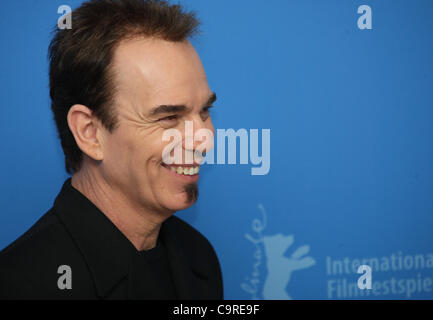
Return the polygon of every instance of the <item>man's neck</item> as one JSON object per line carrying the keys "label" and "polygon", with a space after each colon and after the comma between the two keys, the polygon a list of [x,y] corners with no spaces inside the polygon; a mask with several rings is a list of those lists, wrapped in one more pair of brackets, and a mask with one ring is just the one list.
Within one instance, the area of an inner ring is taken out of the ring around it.
{"label": "man's neck", "polygon": [[71,185],[89,199],[98,209],[104,213],[107,217],[128,239],[138,251],[147,250],[155,247],[156,245],[160,229],[162,223],[168,216],[148,212],[142,207],[134,206],[124,193],[119,190],[115,190],[107,183],[89,170],[83,168],[72,176]]}

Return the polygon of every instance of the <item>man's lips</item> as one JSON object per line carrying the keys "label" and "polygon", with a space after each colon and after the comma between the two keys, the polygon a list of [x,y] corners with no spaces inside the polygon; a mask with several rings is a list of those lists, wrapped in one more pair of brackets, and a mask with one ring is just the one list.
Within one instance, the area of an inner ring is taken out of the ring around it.
{"label": "man's lips", "polygon": [[172,167],[170,166],[177,167],[200,167],[200,164],[199,163],[187,164],[169,164],[161,163],[165,166],[167,166]]}

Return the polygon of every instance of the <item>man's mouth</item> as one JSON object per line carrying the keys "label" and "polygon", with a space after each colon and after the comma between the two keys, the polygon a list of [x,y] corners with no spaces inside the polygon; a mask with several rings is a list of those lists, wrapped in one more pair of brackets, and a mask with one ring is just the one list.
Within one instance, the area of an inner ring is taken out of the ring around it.
{"label": "man's mouth", "polygon": [[198,174],[200,169],[200,166],[198,165],[169,165],[162,163],[162,166],[168,169],[174,173],[181,175],[188,176],[193,176]]}

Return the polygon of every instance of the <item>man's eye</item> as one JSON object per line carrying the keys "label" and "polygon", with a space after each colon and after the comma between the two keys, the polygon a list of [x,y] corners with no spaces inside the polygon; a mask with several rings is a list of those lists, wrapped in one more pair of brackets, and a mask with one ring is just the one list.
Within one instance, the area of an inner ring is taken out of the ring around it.
{"label": "man's eye", "polygon": [[170,116],[169,116],[159,119],[161,121],[168,120],[166,121],[176,120],[178,119],[178,115],[172,115]]}
{"label": "man's eye", "polygon": [[209,109],[213,107],[211,106],[206,106],[208,107],[204,107],[201,111],[201,114],[205,116],[207,118],[209,115],[210,111]]}

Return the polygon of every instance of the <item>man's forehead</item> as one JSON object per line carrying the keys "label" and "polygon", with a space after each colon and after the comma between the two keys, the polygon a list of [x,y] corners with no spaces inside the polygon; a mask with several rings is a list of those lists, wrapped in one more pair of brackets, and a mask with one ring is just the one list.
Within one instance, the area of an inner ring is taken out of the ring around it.
{"label": "man's forehead", "polygon": [[122,41],[116,49],[113,59],[113,67],[116,73],[120,74],[124,73],[128,78],[134,77],[141,78],[150,82],[156,82],[161,81],[165,82],[176,81],[182,81],[183,78],[205,77],[203,67],[199,58],[194,48],[189,41],[178,42],[174,42],[150,38],[136,38]]}
{"label": "man's forehead", "polygon": [[116,49],[112,65],[116,84],[117,92],[128,99],[141,100],[145,99],[148,105],[160,103],[169,104],[179,104],[204,103],[200,100],[207,99],[211,92],[208,86],[205,73],[200,60],[192,45],[188,41],[180,42],[172,42],[156,39],[138,38],[122,42]]}

